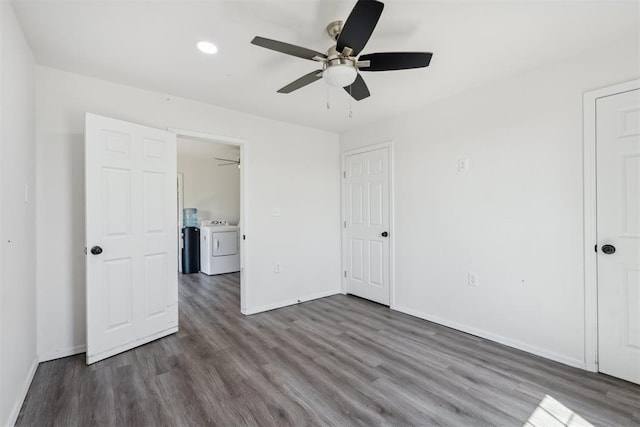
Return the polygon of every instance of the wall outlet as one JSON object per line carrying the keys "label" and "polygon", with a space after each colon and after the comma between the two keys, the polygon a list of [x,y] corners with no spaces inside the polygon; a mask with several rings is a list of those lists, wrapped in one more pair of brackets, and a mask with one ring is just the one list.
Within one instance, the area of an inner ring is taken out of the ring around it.
{"label": "wall outlet", "polygon": [[478,285],[478,274],[476,273],[471,273],[471,271],[468,275],[468,286],[475,287],[479,286]]}
{"label": "wall outlet", "polygon": [[271,213],[273,217],[277,217],[281,216],[281,211],[279,207],[273,207]]}
{"label": "wall outlet", "polygon": [[274,266],[274,272],[276,273],[280,273],[281,269],[280,263],[276,263]]}
{"label": "wall outlet", "polygon": [[469,167],[469,159],[465,158],[458,160],[458,170],[459,172],[463,172],[468,171]]}

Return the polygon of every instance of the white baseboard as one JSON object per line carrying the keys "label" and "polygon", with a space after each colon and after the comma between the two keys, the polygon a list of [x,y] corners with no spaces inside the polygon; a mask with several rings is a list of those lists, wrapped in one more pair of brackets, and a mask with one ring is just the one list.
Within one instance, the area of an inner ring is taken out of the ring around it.
{"label": "white baseboard", "polygon": [[39,354],[39,361],[44,362],[83,353],[87,350],[85,345],[78,345],[69,348],[63,349],[59,349],[52,352],[48,352],[43,354]]}
{"label": "white baseboard", "polygon": [[7,427],[11,427],[15,425],[25,398],[35,374],[39,363],[38,358],[34,358],[34,359],[23,384],[20,390],[16,400],[7,420],[6,425]]}
{"label": "white baseboard", "polygon": [[250,315],[272,310],[300,303],[322,298],[343,293],[341,289],[335,290],[313,294],[293,299],[281,301],[276,303],[266,305],[259,307],[253,308],[249,308],[242,314]]}
{"label": "white baseboard", "polygon": [[467,333],[483,338],[542,357],[577,368],[586,370],[587,368],[585,361],[568,357],[548,350],[543,349],[489,332],[464,325],[435,316],[424,313],[417,310],[395,305],[392,309],[403,313]]}

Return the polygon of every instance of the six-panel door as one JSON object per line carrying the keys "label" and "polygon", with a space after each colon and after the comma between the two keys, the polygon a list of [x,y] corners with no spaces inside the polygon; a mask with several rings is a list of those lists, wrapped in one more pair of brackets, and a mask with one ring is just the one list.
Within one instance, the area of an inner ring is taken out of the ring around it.
{"label": "six-panel door", "polygon": [[640,384],[640,89],[598,99],[596,104],[597,124],[597,222],[598,254],[598,309],[599,371]]}
{"label": "six-panel door", "polygon": [[[87,312],[87,363],[92,363],[176,331],[178,320],[176,220],[176,136],[165,131],[87,113],[85,142],[86,176]],[[94,246],[102,249],[100,254],[92,254]]]}
{"label": "six-panel door", "polygon": [[347,292],[388,306],[390,301],[389,286],[389,216],[389,149],[385,147],[379,149],[346,156],[345,197],[346,233],[346,284]]}

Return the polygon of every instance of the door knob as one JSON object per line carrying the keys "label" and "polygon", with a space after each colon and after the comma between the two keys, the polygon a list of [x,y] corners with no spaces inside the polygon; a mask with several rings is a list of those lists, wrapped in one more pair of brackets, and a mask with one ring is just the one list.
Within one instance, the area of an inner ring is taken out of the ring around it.
{"label": "door knob", "polygon": [[615,246],[608,244],[604,244],[601,249],[604,254],[610,255],[615,253],[616,251],[616,250]]}
{"label": "door knob", "polygon": [[386,231],[382,232],[381,235],[382,237],[386,237],[388,236],[388,232]]}
{"label": "door knob", "polygon": [[103,249],[99,246],[95,246],[90,249],[92,250],[90,250],[93,255],[100,255],[103,251]]}

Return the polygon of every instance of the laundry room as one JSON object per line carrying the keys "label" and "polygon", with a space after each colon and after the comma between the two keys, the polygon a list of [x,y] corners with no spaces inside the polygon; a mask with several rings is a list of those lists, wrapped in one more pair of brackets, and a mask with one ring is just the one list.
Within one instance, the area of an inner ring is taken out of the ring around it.
{"label": "laundry room", "polygon": [[178,137],[177,142],[178,224],[180,230],[179,271],[185,275],[193,275],[194,279],[240,272],[240,191],[240,146],[206,140]]}

